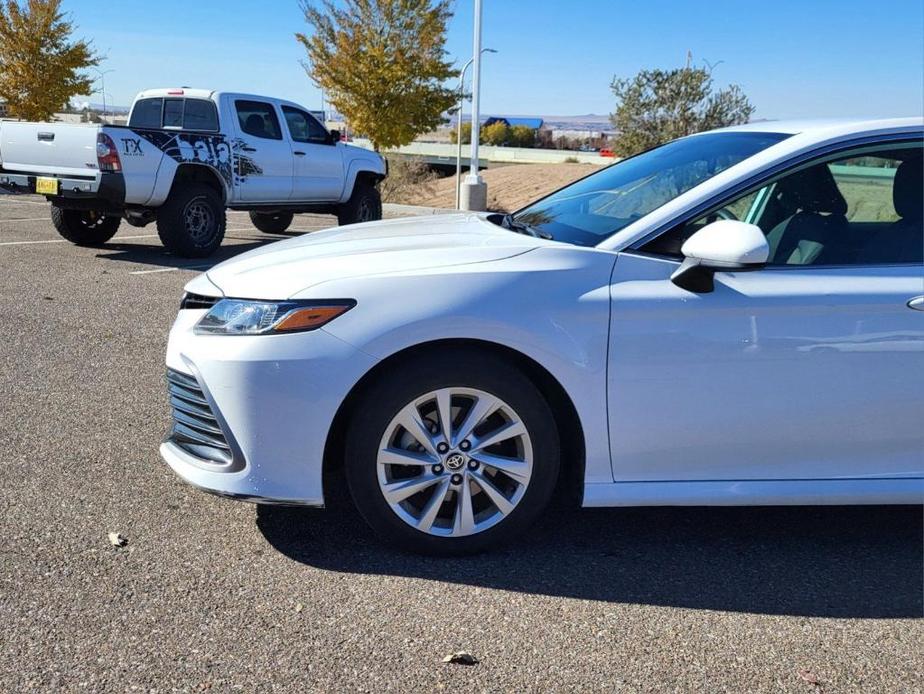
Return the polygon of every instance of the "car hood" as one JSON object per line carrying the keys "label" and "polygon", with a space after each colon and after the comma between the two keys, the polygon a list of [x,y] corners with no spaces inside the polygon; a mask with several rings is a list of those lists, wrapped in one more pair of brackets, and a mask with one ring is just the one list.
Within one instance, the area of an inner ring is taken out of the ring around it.
{"label": "car hood", "polygon": [[214,267],[207,272],[207,278],[228,297],[271,299],[284,299],[328,281],[363,276],[408,272],[500,260],[514,256],[550,242],[512,232],[487,221],[486,215],[465,213],[406,218],[334,228],[267,245],[237,256]]}

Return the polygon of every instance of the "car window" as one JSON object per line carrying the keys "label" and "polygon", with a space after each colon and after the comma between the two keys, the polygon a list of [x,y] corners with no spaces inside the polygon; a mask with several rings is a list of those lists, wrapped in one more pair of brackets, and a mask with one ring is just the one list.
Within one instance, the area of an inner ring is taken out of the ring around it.
{"label": "car window", "polygon": [[160,128],[162,115],[163,102],[163,98],[147,98],[138,100],[133,107],[129,124],[129,127],[138,128]]}
{"label": "car window", "polygon": [[241,129],[244,133],[260,138],[278,140],[282,139],[280,125],[272,104],[265,102],[245,100],[236,100],[235,105]]}
{"label": "car window", "polygon": [[809,163],[660,236],[642,247],[642,251],[679,258],[681,246],[696,231],[715,219],[739,219],[758,225],[766,236],[770,250],[769,265],[798,266],[917,264],[924,262],[924,147],[906,143],[873,148],[867,147]]}
{"label": "car window", "polygon": [[186,99],[184,110],[183,127],[188,130],[211,131],[218,131],[218,120],[217,109],[212,101],[204,99]]}
{"label": "car window", "polygon": [[517,213],[517,220],[554,239],[582,245],[595,245],[666,203],[728,168],[785,139],[789,135],[769,132],[732,131],[707,133],[679,139],[617,163],[560,190]]}
{"label": "car window", "polygon": [[183,121],[184,99],[164,99],[163,123],[163,127],[176,128],[183,128]]}
{"label": "car window", "polygon": [[286,120],[290,135],[293,141],[300,142],[306,142],[325,143],[329,142],[329,135],[326,129],[311,115],[298,109],[286,106],[282,106],[283,113]]}

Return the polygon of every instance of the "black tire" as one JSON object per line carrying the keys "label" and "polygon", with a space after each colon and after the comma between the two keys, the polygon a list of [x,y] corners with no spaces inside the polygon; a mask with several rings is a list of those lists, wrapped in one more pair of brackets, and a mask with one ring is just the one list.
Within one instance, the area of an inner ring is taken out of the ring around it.
{"label": "black tire", "polygon": [[225,234],[226,216],[221,197],[213,188],[200,184],[190,183],[173,191],[163,205],[158,209],[156,221],[158,234],[164,246],[175,255],[186,257],[205,257],[213,253],[220,245]]}
{"label": "black tire", "polygon": [[352,224],[380,220],[382,216],[382,203],[378,189],[366,180],[359,179],[355,182],[353,191],[349,200],[338,207],[337,212],[338,224],[342,226]]}
{"label": "black tire", "polygon": [[291,224],[294,217],[293,213],[279,212],[269,213],[250,211],[250,218],[254,226],[262,232],[276,234],[285,232]]}
{"label": "black tire", "polygon": [[92,211],[88,211],[65,209],[53,205],[51,209],[51,217],[53,224],[60,235],[67,240],[79,246],[101,246],[111,239],[117,231],[122,220],[118,217],[105,216]]}
{"label": "black tire", "polygon": [[[534,383],[512,363],[493,354],[459,348],[441,351],[430,357],[415,357],[413,361],[388,371],[364,391],[347,428],[345,451],[345,474],[350,493],[361,516],[382,539],[406,551],[443,556],[472,554],[503,544],[527,529],[547,506],[557,483],[560,464],[560,450],[558,430],[550,407]],[[533,458],[532,476],[519,503],[498,523],[478,533],[457,537],[441,537],[420,531],[401,519],[386,501],[379,486],[377,457],[379,446],[391,421],[403,407],[417,398],[438,389],[452,387],[477,389],[498,397],[513,409],[525,426],[532,444]]]}

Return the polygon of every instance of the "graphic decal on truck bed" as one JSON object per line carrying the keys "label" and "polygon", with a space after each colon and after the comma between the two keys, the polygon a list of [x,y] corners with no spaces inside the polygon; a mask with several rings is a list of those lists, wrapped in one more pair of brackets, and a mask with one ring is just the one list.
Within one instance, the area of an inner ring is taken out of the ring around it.
{"label": "graphic decal on truck bed", "polygon": [[[228,142],[223,135],[206,135],[193,133],[169,132],[157,130],[131,130],[137,135],[155,146],[171,158],[180,163],[199,163],[211,166],[221,175],[229,187],[236,183],[240,183],[246,180],[247,176],[263,174],[262,169],[250,156],[243,153],[244,141],[239,139]],[[133,145],[125,145],[126,148],[134,150]],[[238,163],[235,171],[235,159]]]}

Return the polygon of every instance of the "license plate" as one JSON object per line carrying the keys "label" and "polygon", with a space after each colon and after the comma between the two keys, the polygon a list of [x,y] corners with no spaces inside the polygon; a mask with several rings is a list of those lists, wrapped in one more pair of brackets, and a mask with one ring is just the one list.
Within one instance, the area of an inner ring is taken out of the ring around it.
{"label": "license plate", "polygon": [[57,178],[41,177],[37,177],[36,180],[35,189],[37,194],[56,195],[59,193],[59,181]]}

